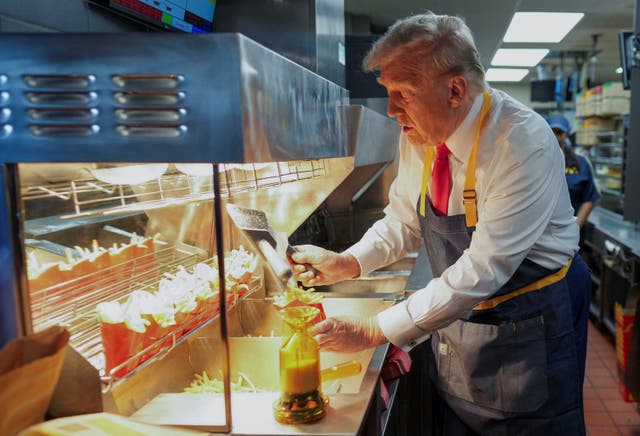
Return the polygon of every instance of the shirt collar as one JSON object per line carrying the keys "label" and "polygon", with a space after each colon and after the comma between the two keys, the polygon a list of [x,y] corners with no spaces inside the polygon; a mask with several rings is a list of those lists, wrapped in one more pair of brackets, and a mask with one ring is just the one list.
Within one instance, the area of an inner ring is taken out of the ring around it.
{"label": "shirt collar", "polygon": [[471,108],[463,121],[449,138],[445,142],[448,148],[454,157],[462,162],[466,162],[470,153],[475,137],[476,132],[474,128],[481,109],[483,98],[483,93],[479,93],[476,97]]}

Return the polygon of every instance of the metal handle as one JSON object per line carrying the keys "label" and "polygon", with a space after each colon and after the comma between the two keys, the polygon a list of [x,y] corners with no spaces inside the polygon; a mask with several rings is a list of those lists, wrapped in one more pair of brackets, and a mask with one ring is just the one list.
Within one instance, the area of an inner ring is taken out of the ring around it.
{"label": "metal handle", "polygon": [[358,374],[362,370],[362,366],[360,362],[356,360],[352,360],[338,364],[328,368],[321,370],[321,378],[322,382],[334,380],[340,378],[351,376]]}
{"label": "metal handle", "polygon": [[292,275],[292,271],[288,263],[279,255],[275,249],[270,243],[263,239],[258,241],[258,245],[264,256],[266,260],[270,265],[273,269],[278,278],[285,283]]}
{"label": "metal handle", "polygon": [[[313,272],[314,276],[317,275],[317,270],[309,264],[305,263],[304,265],[307,271]],[[297,251],[295,249],[293,246],[289,245],[287,247],[287,253],[289,256]]]}

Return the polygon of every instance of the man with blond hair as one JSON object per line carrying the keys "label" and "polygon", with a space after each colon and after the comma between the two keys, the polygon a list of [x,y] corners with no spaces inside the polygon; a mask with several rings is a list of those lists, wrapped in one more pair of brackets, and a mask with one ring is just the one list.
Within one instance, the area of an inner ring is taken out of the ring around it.
{"label": "man with blond hair", "polygon": [[[358,242],[341,254],[312,246],[299,246],[292,257],[293,270],[306,285],[328,284],[348,278],[358,277],[397,260],[425,244],[434,278],[422,289],[411,292],[407,299],[369,319],[330,318],[313,329],[324,350],[353,351],[390,342],[406,350],[430,339],[430,373],[439,398],[433,403],[438,433],[448,435],[585,434],[577,354],[569,287],[590,287],[588,269],[577,254],[578,232],[567,189],[562,156],[553,133],[543,118],[502,92],[488,87],[471,32],[461,18],[428,13],[399,20],[374,45],[363,63],[367,70],[379,72],[379,81],[388,91],[388,114],[402,126],[398,174],[391,186],[384,218],[375,223]],[[568,284],[565,276],[570,267],[577,280]],[[306,270],[303,263],[314,265],[316,272]]]}

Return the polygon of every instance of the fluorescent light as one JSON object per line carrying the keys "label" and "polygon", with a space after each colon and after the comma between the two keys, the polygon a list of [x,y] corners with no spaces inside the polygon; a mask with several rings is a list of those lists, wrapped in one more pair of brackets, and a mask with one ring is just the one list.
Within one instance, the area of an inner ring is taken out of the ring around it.
{"label": "fluorescent light", "polygon": [[579,21],[585,15],[582,13],[563,13],[541,12],[516,12],[513,17],[505,35],[503,41],[506,42],[544,42],[555,43],[560,42]]}
{"label": "fluorescent light", "polygon": [[549,49],[499,49],[494,56],[491,65],[496,66],[524,66],[531,67],[536,65],[549,53]]}
{"label": "fluorescent light", "polygon": [[506,68],[489,68],[485,74],[485,80],[489,82],[516,82],[520,81],[527,75],[529,71],[528,69]]}

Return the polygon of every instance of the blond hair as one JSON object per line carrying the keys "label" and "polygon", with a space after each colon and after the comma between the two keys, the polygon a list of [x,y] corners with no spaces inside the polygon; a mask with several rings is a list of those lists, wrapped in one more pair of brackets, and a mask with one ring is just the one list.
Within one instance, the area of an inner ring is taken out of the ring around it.
{"label": "blond hair", "polygon": [[454,16],[438,15],[429,13],[415,15],[396,21],[381,38],[377,40],[363,60],[363,68],[367,71],[376,71],[381,68],[382,64],[398,56],[405,55],[414,57],[419,56],[424,56],[424,72],[440,74],[462,74],[479,86],[484,87],[484,69],[481,64],[479,55],[471,32],[462,18]]}

